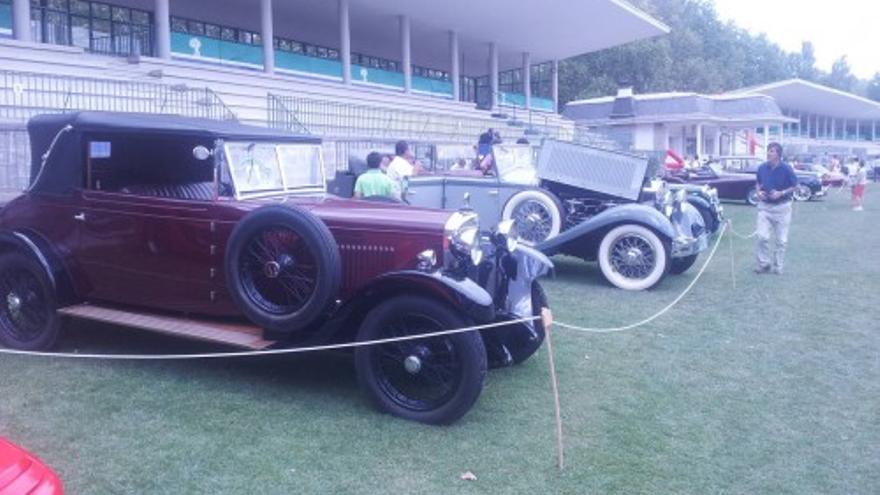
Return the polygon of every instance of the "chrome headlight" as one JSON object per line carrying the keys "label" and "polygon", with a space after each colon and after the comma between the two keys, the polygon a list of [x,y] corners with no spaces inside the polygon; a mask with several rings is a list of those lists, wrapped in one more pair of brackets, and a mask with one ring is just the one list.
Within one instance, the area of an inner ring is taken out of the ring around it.
{"label": "chrome headlight", "polygon": [[508,252],[512,252],[517,248],[519,236],[514,220],[510,219],[499,222],[495,230],[495,239],[497,244],[502,244],[506,248]]}
{"label": "chrome headlight", "polygon": [[479,264],[482,260],[483,254],[480,246],[479,223],[478,214],[466,211],[459,211],[452,214],[448,220],[445,227],[445,234],[448,245],[449,251],[458,258],[468,256],[474,265]]}

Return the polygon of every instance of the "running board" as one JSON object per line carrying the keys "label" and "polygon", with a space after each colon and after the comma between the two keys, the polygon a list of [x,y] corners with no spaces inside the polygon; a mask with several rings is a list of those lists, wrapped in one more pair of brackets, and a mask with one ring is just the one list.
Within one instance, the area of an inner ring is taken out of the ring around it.
{"label": "running board", "polygon": [[276,341],[263,340],[262,328],[247,324],[218,322],[214,320],[190,318],[108,307],[89,304],[79,304],[58,309],[58,313],[72,317],[103,322],[157,332],[170,335],[204,341],[219,343],[254,350],[260,350],[272,346]]}

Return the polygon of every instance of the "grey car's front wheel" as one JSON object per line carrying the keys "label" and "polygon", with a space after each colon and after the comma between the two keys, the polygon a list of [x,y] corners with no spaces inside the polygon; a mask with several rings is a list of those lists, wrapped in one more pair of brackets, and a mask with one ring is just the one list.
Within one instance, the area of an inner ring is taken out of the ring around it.
{"label": "grey car's front wheel", "polygon": [[563,208],[557,199],[548,192],[537,189],[529,189],[517,193],[509,199],[502,212],[502,219],[507,220],[514,219],[520,241],[529,246],[533,246],[556,236],[560,233],[564,218]]}
{"label": "grey car's front wheel", "polygon": [[599,247],[598,258],[600,268],[604,276],[612,285],[625,290],[647,290],[661,281],[669,265],[669,250],[666,243],[652,230],[641,225],[625,224],[614,228],[605,235]]}

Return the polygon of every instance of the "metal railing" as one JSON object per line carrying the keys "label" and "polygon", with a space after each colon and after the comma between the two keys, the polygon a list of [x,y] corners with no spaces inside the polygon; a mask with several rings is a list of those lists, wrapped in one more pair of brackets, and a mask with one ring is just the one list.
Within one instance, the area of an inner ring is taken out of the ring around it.
{"label": "metal railing", "polygon": [[0,70],[0,118],[19,121],[26,120],[36,114],[78,111],[82,110],[128,112],[161,113],[228,121],[237,120],[235,115],[216,93],[207,88],[191,88],[185,85],[166,85],[148,82],[105,79]]}
{"label": "metal railing", "polygon": [[550,116],[528,111],[524,123],[489,117],[476,117],[460,116],[438,112],[414,111],[377,106],[318,99],[279,95],[270,93],[268,97],[268,123],[269,127],[300,133],[314,134],[328,140],[340,139],[373,140],[402,139],[410,141],[432,141],[474,143],[479,135],[488,128],[507,129],[501,133],[506,137],[531,134],[569,140],[573,138],[573,128],[549,124]]}

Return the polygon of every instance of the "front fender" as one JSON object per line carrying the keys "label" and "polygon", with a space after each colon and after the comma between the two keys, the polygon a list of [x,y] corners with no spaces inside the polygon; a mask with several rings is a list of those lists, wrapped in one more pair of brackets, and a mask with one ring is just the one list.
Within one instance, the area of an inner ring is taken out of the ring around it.
{"label": "front fender", "polygon": [[478,323],[487,323],[492,321],[495,316],[493,301],[491,295],[484,289],[470,279],[455,279],[446,275],[439,271],[425,272],[414,270],[406,270],[384,274],[373,281],[356,294],[353,300],[360,300],[365,304],[369,306],[375,305],[390,296],[403,293],[409,294],[420,293],[438,298],[455,308],[463,312]]}
{"label": "front fender", "polygon": [[582,241],[586,238],[591,238],[617,224],[641,224],[654,230],[669,239],[673,239],[676,235],[669,219],[653,207],[636,203],[615,206],[593,216],[555,237],[538,244],[536,248],[546,255],[551,255],[559,253],[569,244]]}

